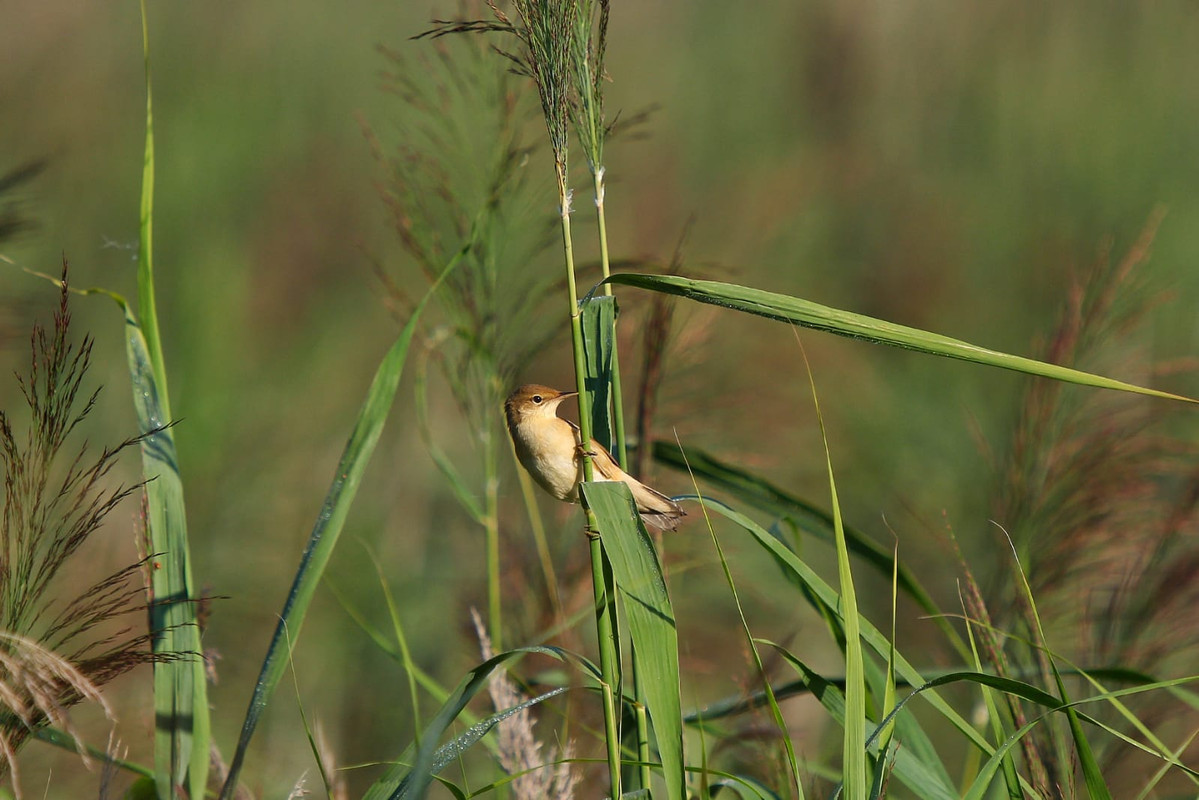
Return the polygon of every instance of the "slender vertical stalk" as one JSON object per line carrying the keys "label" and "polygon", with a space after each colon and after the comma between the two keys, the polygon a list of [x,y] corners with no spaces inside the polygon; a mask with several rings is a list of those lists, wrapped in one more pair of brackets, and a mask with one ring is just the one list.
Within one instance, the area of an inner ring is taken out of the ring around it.
{"label": "slender vertical stalk", "polygon": [[[608,5],[605,0],[600,3],[598,33],[593,27],[593,6],[587,4],[579,19],[581,36],[577,36],[574,65],[574,74],[581,113],[575,119],[577,132],[585,150],[593,181],[602,277],[606,280],[610,275],[610,260],[606,226],[604,173],[602,155],[606,129],[603,117],[603,95],[602,88],[603,60],[606,44]],[[618,339],[613,331],[612,344],[611,385],[612,441],[615,458],[622,468],[628,469],[629,465],[623,409]],[[635,652],[636,642],[630,642],[634,651],[632,679],[636,706],[636,737],[639,766],[639,788],[648,790],[650,786],[648,724]],[[606,283],[603,290],[606,296],[612,296],[612,288]]]}
{"label": "slender vertical stalk", "polygon": [[158,387],[159,403],[169,420],[169,406],[163,354],[159,332],[153,277],[153,212],[155,173],[152,96],[147,13],[145,0],[141,0],[140,4],[146,89],[146,136],[144,153],[140,207],[140,229],[138,263],[138,315],[149,356],[153,374]]}
{"label": "slender vertical stalk", "polygon": [[650,748],[648,732],[649,728],[646,703],[642,700],[644,693],[636,666],[636,661],[634,661],[633,680],[634,684],[636,733],[637,754],[639,763],[638,768],[641,789],[649,790],[651,785]]}
{"label": "slender vertical stalk", "polygon": [[[585,444],[582,454],[584,480],[593,481],[593,465],[590,453],[589,443],[592,437],[591,420],[585,383],[586,370],[582,328],[575,274],[570,219],[570,199],[565,184],[565,168],[561,166],[559,177],[562,234],[567,271],[569,309],[579,417],[580,441]],[[581,494],[580,500],[587,514],[589,526],[595,522]]]}
{"label": "slender vertical stalk", "polygon": [[601,538],[596,532],[589,531],[589,537],[601,671],[605,733],[612,798],[621,797],[621,764],[619,719],[617,707],[617,699],[619,695],[619,662],[615,632],[615,585],[611,570],[604,555]]}
{"label": "slender vertical stalk", "polygon": [[[629,468],[623,409],[618,347],[618,341],[614,334],[612,345],[611,391],[614,453],[619,464],[624,470]],[[596,211],[600,250],[602,277],[606,280],[610,275],[610,265],[604,205],[604,170],[601,165],[593,173]],[[603,288],[605,295],[612,296],[612,287],[606,283]]]}
{"label": "slender vertical stalk", "polygon": [[[561,621],[565,619],[557,578],[549,548],[544,524],[537,504],[532,481],[526,470],[520,467],[519,462],[515,462],[517,467],[517,476],[533,535],[534,541],[546,586],[557,620]],[[515,452],[512,457],[515,461]]]}
{"label": "slender vertical stalk", "polygon": [[498,501],[498,470],[496,446],[496,426],[492,415],[487,414],[483,423],[485,487],[485,502],[484,519],[487,556],[489,633],[493,646],[497,652],[502,651],[502,596],[500,576]]}
{"label": "slender vertical stalk", "polygon": [[[580,491],[579,498],[584,510],[590,546],[598,645],[600,660],[607,752],[612,798],[619,798],[621,793],[619,718],[616,703],[619,695],[620,667],[616,637],[614,581],[606,562],[595,516]],[[557,172],[563,241],[570,306],[570,319],[578,401],[580,435],[584,480],[593,481],[593,465],[590,455],[591,423],[585,384],[585,360],[580,312],[575,274],[570,221],[570,195],[567,187],[565,162],[558,160]]]}

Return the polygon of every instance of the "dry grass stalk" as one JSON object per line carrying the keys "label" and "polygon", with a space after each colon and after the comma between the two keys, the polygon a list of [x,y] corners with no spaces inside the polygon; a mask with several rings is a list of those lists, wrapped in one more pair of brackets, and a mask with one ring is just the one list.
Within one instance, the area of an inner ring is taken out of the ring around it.
{"label": "dry grass stalk", "polygon": [[[77,740],[67,709],[81,700],[90,700],[100,705],[106,716],[112,719],[112,712],[99,690],[77,667],[64,658],[25,636],[0,633],[0,751],[11,778],[15,796],[19,798],[21,794],[16,752],[33,731],[46,724],[55,725]],[[81,746],[78,750],[81,759],[90,767],[91,759]]]}
{"label": "dry grass stalk", "polygon": [[[558,747],[550,747],[546,754],[542,755],[543,743],[536,738],[531,710],[525,709],[499,724],[497,733],[499,759],[502,767],[510,775],[514,775],[511,785],[512,795],[517,800],[569,800],[573,798],[578,779],[570,764],[573,754],[570,742]],[[497,670],[491,677],[488,687],[493,706],[497,712],[517,706],[529,699],[512,682],[503,671]],[[481,617],[473,608],[471,613],[484,661],[495,656]],[[547,763],[555,764],[554,769],[545,769]]]}

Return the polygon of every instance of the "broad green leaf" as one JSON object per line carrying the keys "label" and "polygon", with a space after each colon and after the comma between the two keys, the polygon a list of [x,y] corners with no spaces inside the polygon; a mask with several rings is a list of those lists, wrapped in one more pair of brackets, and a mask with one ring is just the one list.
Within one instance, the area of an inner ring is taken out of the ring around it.
{"label": "broad green leaf", "polygon": [[945,336],[830,307],[795,297],[728,283],[690,279],[678,276],[619,273],[608,278],[604,283],[621,284],[682,297],[788,323],[858,339],[1074,383],[1193,403],[1197,400],[1023,357],[1002,353]]}
{"label": "broad green leaf", "polygon": [[590,396],[591,422],[591,436],[611,452],[615,453],[610,410],[612,399],[610,391],[613,363],[616,302],[614,296],[597,296],[588,299],[581,304],[583,341],[586,364],[585,382]]}
{"label": "broad green leaf", "polygon": [[633,643],[633,657],[645,691],[645,700],[654,732],[669,800],[683,800],[685,795],[677,628],[667,589],[653,545],[640,520],[627,486],[620,482],[593,482],[582,484],[584,496],[598,520],[604,551],[611,565]]}
{"label": "broad green leaf", "polygon": [[[195,734],[207,742],[206,678],[199,631],[195,617],[195,598],[191,574],[182,481],[179,473],[173,434],[169,428],[141,330],[126,306],[125,321],[127,356],[139,429],[146,435],[141,444],[143,474],[146,481],[147,523],[151,553],[151,579],[150,628],[155,652],[189,654],[188,658],[154,664],[153,675],[156,719],[155,776],[160,797],[172,797],[175,785],[181,785],[191,772],[194,780],[205,776],[206,770],[197,773],[192,750]],[[196,704],[205,703],[203,712]]]}
{"label": "broad green leaf", "polygon": [[232,797],[251,737],[285,669],[290,648],[287,640],[297,641],[310,603],[338,540],[366,467],[379,440],[396,392],[413,335],[425,306],[444,280],[461,260],[473,241],[473,235],[452,259],[418,305],[378,368],[338,465],[333,479],[304,551],[253,692],[227,778],[220,796],[224,800]]}

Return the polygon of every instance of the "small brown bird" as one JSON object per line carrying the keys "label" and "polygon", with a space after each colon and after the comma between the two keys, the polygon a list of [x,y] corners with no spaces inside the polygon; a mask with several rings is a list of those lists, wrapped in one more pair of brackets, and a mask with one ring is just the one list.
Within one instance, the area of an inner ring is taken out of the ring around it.
{"label": "small brown bird", "polygon": [[[579,430],[574,424],[557,416],[557,408],[562,401],[575,396],[577,392],[563,392],[538,384],[527,384],[516,389],[504,402],[508,427],[518,459],[538,484],[556,499],[578,503],[578,486],[582,479],[582,466]],[[621,469],[608,451],[592,438],[590,445],[596,480],[622,481],[629,486],[643,522],[663,530],[674,530],[684,513],[679,505],[664,495],[641,483]]]}

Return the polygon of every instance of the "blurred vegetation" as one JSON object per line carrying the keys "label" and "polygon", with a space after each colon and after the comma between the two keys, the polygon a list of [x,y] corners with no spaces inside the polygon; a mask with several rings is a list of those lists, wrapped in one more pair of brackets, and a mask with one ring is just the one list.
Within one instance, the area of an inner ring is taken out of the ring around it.
{"label": "blurred vegetation", "polygon": [[[609,36],[607,113],[633,116],[653,106],[648,121],[607,147],[607,222],[614,256],[669,261],[678,248],[683,273],[769,288],[1023,354],[1053,334],[1073,281],[1110,251],[1118,264],[1160,206],[1166,210],[1142,273],[1148,295],[1168,294],[1141,326],[1107,334],[1136,346],[1137,358],[1113,366],[1115,377],[1149,381],[1148,367],[1199,351],[1199,163],[1191,152],[1199,130],[1199,15],[1182,5],[1017,2],[988,8],[937,2],[915,6],[817,1],[756,3],[752,13],[720,3],[615,4]],[[428,266],[396,232],[396,209],[379,199],[396,175],[390,159],[423,135],[447,143],[392,92],[391,72],[436,98],[438,45],[408,39],[453,10],[420,5],[157,4],[150,7],[158,162],[156,256],[159,308],[198,583],[217,596],[204,644],[218,656],[211,697],[217,741],[232,742],[279,608],[367,382],[398,327],[387,301],[423,293]],[[1016,439],[1025,381],[1013,375],[804,333],[823,403],[846,521],[889,547],[891,541],[944,608],[956,609],[959,566],[945,543],[949,525],[983,586],[1010,583],[1005,544],[989,521],[1013,499],[1002,458]],[[45,171],[7,191],[30,221],[0,253],[50,273],[68,254],[74,283],[133,294],[144,97],[137,5],[46,2],[6,6],[0,32],[0,176],[45,159]],[[487,606],[484,537],[426,452],[412,391],[404,388],[355,507],[328,580],[377,627],[390,628],[376,562],[402,610],[414,661],[448,685],[478,660],[467,609]],[[689,307],[674,318],[653,430],[734,461],[803,497],[824,500],[828,488],[801,358],[792,340],[760,321]],[[294,663],[307,717],[319,719],[343,765],[386,760],[411,738],[413,717],[402,673],[326,591],[319,596]],[[683,706],[699,705],[752,684],[749,657],[730,637],[738,624],[705,539],[684,530],[665,543],[683,658]],[[513,465],[499,459],[505,645],[522,644],[552,620]],[[460,410],[482,419],[506,387],[468,385],[451,352],[445,373],[429,372],[427,436],[476,488],[488,477]],[[88,422],[95,431],[131,431],[120,321],[104,301],[75,301],[76,326],[95,335],[92,378],[109,385]],[[741,574],[761,576],[738,587],[755,634],[786,643],[821,629],[814,613],[777,609],[781,580],[765,555],[733,543],[727,556]],[[294,701],[280,692],[249,755],[253,789],[289,786],[312,765]],[[54,302],[52,288],[0,263],[0,368],[23,366],[30,323]],[[542,503],[564,608],[586,608],[588,569],[575,511]],[[533,140],[523,242],[507,242],[532,273],[546,274],[541,235],[556,213],[542,153]],[[110,695],[132,760],[150,763],[149,676],[114,682]],[[506,380],[570,385],[570,352],[564,323],[546,346],[495,371]],[[51,772],[62,796],[86,796],[95,783],[68,754],[32,747],[21,758],[28,787]],[[898,644],[942,667],[956,663],[933,624],[901,602]],[[627,374],[638,374],[646,299],[622,296],[621,350]],[[823,712],[802,700],[787,709],[802,750],[815,757],[828,747]],[[95,557],[115,570],[137,558],[127,525],[110,525]],[[1157,420],[1160,404],[1138,405],[1159,436],[1195,441],[1195,415]],[[882,627],[890,605],[886,580],[862,576],[861,608]],[[425,329],[431,349],[464,311],[447,306]],[[808,663],[837,673],[841,655],[822,637]],[[1161,387],[1196,396],[1195,376],[1177,370],[1160,376]],[[1116,630],[1107,639],[1076,643],[1079,657],[1127,642]],[[658,468],[654,483],[681,493],[689,481]],[[457,168],[469,179],[479,151],[463,144]],[[503,317],[499,337],[543,333]],[[830,576],[832,553],[814,548],[803,556]],[[1175,472],[1153,485],[1183,492],[1188,479]],[[477,134],[491,123],[431,118]],[[356,769],[346,779],[360,789],[374,773]],[[104,735],[100,714],[77,725]],[[598,256],[583,240],[580,261]]]}

